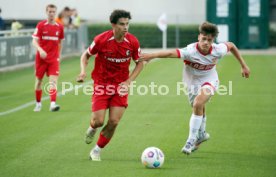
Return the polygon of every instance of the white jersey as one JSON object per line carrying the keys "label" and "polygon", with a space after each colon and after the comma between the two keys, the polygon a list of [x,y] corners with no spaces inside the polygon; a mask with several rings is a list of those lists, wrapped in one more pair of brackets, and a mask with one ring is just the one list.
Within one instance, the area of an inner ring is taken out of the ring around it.
{"label": "white jersey", "polygon": [[198,47],[198,43],[193,43],[182,49],[177,49],[178,54],[179,56],[178,57],[183,59],[185,64],[185,65],[184,69],[189,73],[196,76],[205,75],[208,73],[214,72],[216,69],[216,65],[219,59],[220,59],[229,52],[227,45],[224,43],[216,44],[212,44],[208,54],[206,55],[202,54],[199,50]]}
{"label": "white jersey", "polygon": [[193,43],[182,49],[177,49],[178,57],[184,59],[183,77],[183,81],[187,87],[188,91],[188,97],[192,106],[195,98],[198,94],[198,91],[203,87],[212,87],[212,95],[218,89],[219,83],[218,75],[216,69],[216,65],[219,59],[220,59],[229,51],[227,45],[224,43],[216,44],[212,44],[208,54],[206,55],[202,54],[198,49],[198,43]]}

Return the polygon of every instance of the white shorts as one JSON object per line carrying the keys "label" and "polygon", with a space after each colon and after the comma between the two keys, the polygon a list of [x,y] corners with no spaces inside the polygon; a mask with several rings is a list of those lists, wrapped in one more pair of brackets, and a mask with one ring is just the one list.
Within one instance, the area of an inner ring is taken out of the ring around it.
{"label": "white shorts", "polygon": [[191,74],[184,69],[183,72],[183,82],[187,89],[188,98],[191,105],[193,105],[194,100],[195,98],[198,94],[201,88],[209,88],[210,90],[212,95],[214,95],[215,91],[218,89],[219,85],[219,81],[217,72],[214,70],[211,72],[207,74],[198,76],[194,75]]}

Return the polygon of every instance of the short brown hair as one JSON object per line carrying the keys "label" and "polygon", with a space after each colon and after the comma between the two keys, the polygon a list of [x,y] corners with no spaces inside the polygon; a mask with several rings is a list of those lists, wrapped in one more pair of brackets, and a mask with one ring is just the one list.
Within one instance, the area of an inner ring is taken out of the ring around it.
{"label": "short brown hair", "polygon": [[210,35],[214,37],[217,37],[219,32],[218,33],[218,29],[216,25],[209,22],[205,22],[199,26],[199,33],[206,35]]}
{"label": "short brown hair", "polygon": [[53,8],[57,9],[57,7],[53,4],[49,4],[46,6],[46,10],[47,12],[48,8]]}
{"label": "short brown hair", "polygon": [[110,16],[110,22],[114,24],[117,24],[119,18],[126,18],[131,19],[131,15],[130,12],[123,10],[117,9],[113,11]]}

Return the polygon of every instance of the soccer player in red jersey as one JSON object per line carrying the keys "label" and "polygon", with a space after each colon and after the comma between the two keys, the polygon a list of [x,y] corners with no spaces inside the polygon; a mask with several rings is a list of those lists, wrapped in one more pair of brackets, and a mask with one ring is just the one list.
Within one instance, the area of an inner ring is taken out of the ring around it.
{"label": "soccer player in red jersey", "polygon": [[[96,36],[90,46],[82,55],[80,60],[81,72],[78,77],[79,82],[83,81],[86,76],[86,67],[88,63],[88,60],[91,55],[96,55],[95,60],[95,65],[94,70],[91,75],[94,82],[94,92],[92,98],[92,112],[90,125],[86,133],[86,143],[90,144],[98,128],[103,126],[106,113],[108,109],[109,114],[109,118],[107,123],[100,132],[99,138],[94,148],[91,150],[90,155],[91,160],[96,161],[100,161],[100,155],[101,149],[107,145],[112,137],[118,124],[124,113],[128,105],[128,87],[133,80],[137,77],[143,68],[143,62],[138,61],[140,50],[139,42],[136,37],[128,32],[129,25],[129,21],[131,18],[130,12],[123,10],[114,10],[110,16],[110,21],[112,25],[112,30],[104,32]],[[132,59],[136,63],[135,67],[129,76],[129,66]]]}
{"label": "soccer player in red jersey", "polygon": [[42,93],[42,80],[45,72],[49,78],[49,85],[46,90],[49,91],[50,99],[51,102],[50,107],[50,111],[58,111],[60,108],[60,106],[56,104],[56,97],[57,87],[56,87],[59,74],[59,65],[60,55],[62,48],[62,41],[64,38],[64,29],[62,25],[55,22],[55,17],[57,8],[54,4],[49,4],[46,8],[47,19],[39,22],[36,27],[34,34],[32,35],[33,39],[33,44],[37,51],[36,55],[35,64],[35,74],[36,76],[35,87],[36,105],[34,109],[35,112],[39,112],[42,107],[41,101]]}

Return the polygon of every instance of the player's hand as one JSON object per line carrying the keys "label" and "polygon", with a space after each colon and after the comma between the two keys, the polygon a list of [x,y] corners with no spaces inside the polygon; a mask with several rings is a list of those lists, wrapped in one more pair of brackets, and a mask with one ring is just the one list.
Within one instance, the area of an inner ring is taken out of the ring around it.
{"label": "player's hand", "polygon": [[140,61],[151,61],[149,60],[153,59],[151,55],[152,54],[145,53],[143,53],[139,56],[141,57],[137,60]]}
{"label": "player's hand", "polygon": [[250,70],[248,66],[246,65],[241,68],[242,77],[249,78],[250,72]]}
{"label": "player's hand", "polygon": [[44,59],[47,57],[47,53],[42,49],[40,49],[39,52],[41,58]]}
{"label": "player's hand", "polygon": [[84,80],[86,77],[86,73],[83,73],[83,72],[79,74],[76,80],[76,81],[80,83],[84,82]]}
{"label": "player's hand", "polygon": [[118,92],[119,96],[124,96],[128,94],[129,87],[130,83],[131,82],[127,80],[127,81],[120,83],[118,88]]}

